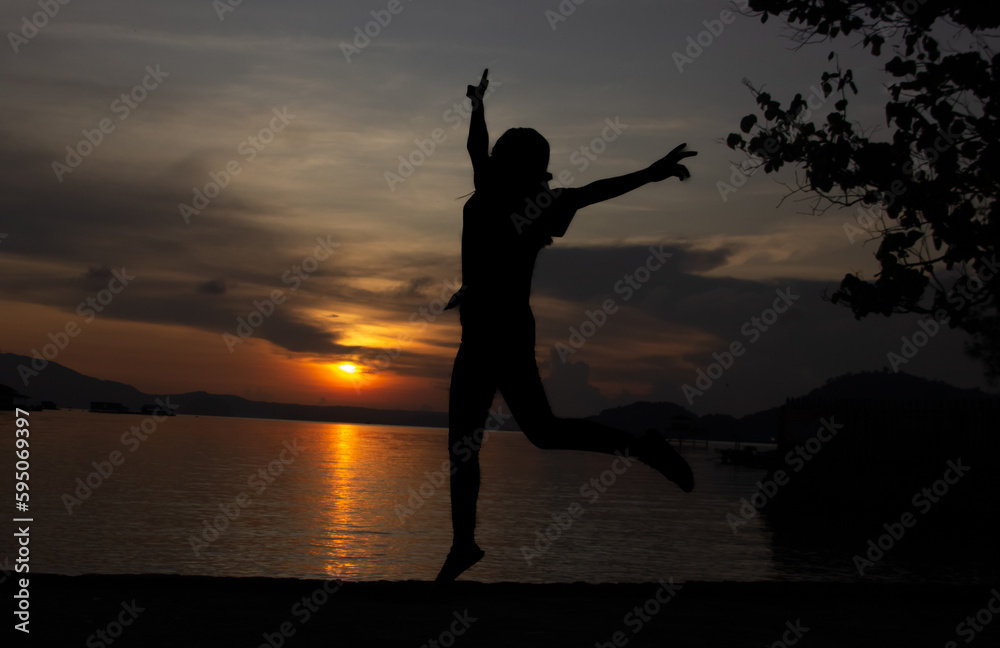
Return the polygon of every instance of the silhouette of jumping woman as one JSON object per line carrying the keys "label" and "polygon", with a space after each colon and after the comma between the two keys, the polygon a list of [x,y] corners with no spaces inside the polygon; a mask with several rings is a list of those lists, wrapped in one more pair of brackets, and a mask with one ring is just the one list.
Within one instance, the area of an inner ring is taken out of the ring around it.
{"label": "silhouette of jumping woman", "polygon": [[581,188],[549,189],[549,143],[532,128],[515,128],[504,132],[488,155],[489,140],[482,103],[488,84],[486,69],[478,86],[467,86],[473,109],[467,146],[473,166],[475,191],[464,205],[462,241],[463,285],[446,307],[459,306],[462,335],[451,378],[449,408],[450,489],[454,537],[451,550],[434,583],[446,585],[483,558],[485,552],[475,542],[476,511],[480,484],[479,448],[493,398],[498,388],[527,439],[538,448],[580,450],[635,457],[665,475],[688,493],[693,489],[693,476],[687,463],[658,433],[636,436],[589,420],[555,418],[545,394],[534,355],[535,324],[529,303],[531,278],[537,254],[555,238],[563,236],[578,209],[625,194],[645,184],[676,176],[682,180],[691,176],[680,160],[697,153],[684,150],[684,143],[647,168],[633,173],[594,182]]}

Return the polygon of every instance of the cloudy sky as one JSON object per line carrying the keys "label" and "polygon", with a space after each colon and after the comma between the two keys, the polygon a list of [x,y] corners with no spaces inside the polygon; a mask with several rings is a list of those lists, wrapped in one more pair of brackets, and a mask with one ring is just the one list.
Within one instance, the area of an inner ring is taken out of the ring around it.
{"label": "cloudy sky", "polygon": [[[0,10],[6,48],[0,58],[0,308],[0,351],[31,355],[69,327],[76,333],[54,359],[78,371],[159,394],[201,390],[281,401],[445,410],[450,366],[461,334],[455,311],[434,315],[460,279],[461,207],[473,181],[464,144],[467,131],[465,87],[490,68],[487,118],[492,142],[510,126],[536,127],[551,143],[550,171],[573,186],[642,168],[683,141],[700,154],[689,161],[690,181],[669,180],[580,212],[565,237],[539,256],[533,300],[538,326],[537,356],[557,413],[585,414],[637,400],[672,400],[701,413],[743,414],[781,403],[845,372],[881,369],[918,328],[915,317],[855,319],[823,299],[847,272],[875,273],[874,246],[844,234],[850,211],[810,215],[806,204],[781,200],[792,177],[754,174],[735,192],[719,192],[743,158],[721,142],[755,106],[744,77],[783,100],[814,91],[831,45],[794,51],[781,24],[725,14],[727,2],[586,0],[583,4],[520,1],[285,2],[137,1],[69,1],[37,29],[25,25],[40,10],[36,1],[8,0]],[[982,370],[963,355],[963,336],[947,330],[934,338],[902,369],[962,386],[980,386]],[[863,94],[853,102],[855,119],[884,129],[882,64],[849,40],[836,45],[843,65],[853,67]],[[737,341],[744,351],[700,395],[681,391]],[[611,300],[613,313],[590,318]]]}

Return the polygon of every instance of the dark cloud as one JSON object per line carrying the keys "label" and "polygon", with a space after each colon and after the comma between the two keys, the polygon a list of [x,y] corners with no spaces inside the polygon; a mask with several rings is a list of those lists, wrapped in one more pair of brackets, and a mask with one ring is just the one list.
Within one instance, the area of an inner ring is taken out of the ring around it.
{"label": "dark cloud", "polygon": [[227,290],[226,281],[223,279],[214,279],[202,283],[197,286],[197,292],[205,294],[215,295],[224,294]]}
{"label": "dark cloud", "polygon": [[[746,413],[783,403],[785,398],[804,394],[834,376],[853,371],[887,367],[887,353],[900,351],[901,340],[918,330],[915,316],[854,318],[849,309],[833,305],[824,296],[837,283],[792,278],[756,281],[693,274],[684,268],[713,268],[727,257],[718,250],[711,264],[712,251],[692,251],[682,246],[664,246],[675,254],[639,288],[617,293],[615,287],[650,255],[648,247],[547,249],[536,273],[536,290],[559,303],[558,310],[536,308],[540,357],[550,358],[551,373],[547,381],[553,403],[561,402],[568,411],[585,409],[587,402],[621,402],[620,387],[596,392],[592,384],[639,385],[635,395],[650,400],[670,400],[701,412]],[[965,386],[980,384],[979,368],[963,354],[964,337],[959,332],[944,329],[903,370]],[[578,349],[571,342],[572,330],[581,331],[590,314],[598,312],[607,298],[614,300],[617,309],[601,327],[588,328],[591,334]],[[689,402],[681,390],[683,384],[695,385],[699,370],[706,371],[714,364],[729,364],[709,388]],[[733,344],[740,344],[741,356],[729,356]],[[663,347],[664,353],[635,351]]]}
{"label": "dark cloud", "polygon": [[433,281],[432,277],[424,275],[405,280],[401,286],[385,291],[385,296],[391,299],[397,299],[402,298],[406,299],[419,298],[422,290],[429,286]]}
{"label": "dark cloud", "polygon": [[[290,297],[254,335],[294,352],[321,354],[362,352],[367,349],[340,344],[343,332],[307,322],[298,312],[305,308],[334,310],[338,303],[372,307],[384,314],[387,321],[400,321],[445,289],[427,271],[446,277],[445,262],[435,255],[399,255],[388,249],[352,243],[350,235],[339,234],[336,222],[323,232],[311,233],[261,222],[264,207],[245,202],[236,188],[219,196],[202,215],[185,226],[176,206],[191,193],[191,177],[206,176],[213,164],[205,154],[193,154],[155,174],[136,173],[135,169],[94,180],[69,176],[60,185],[49,173],[49,162],[39,143],[14,137],[0,141],[16,142],[16,147],[0,146],[0,168],[11,172],[0,176],[0,192],[9,197],[5,228],[12,233],[4,250],[6,260],[16,264],[18,259],[35,263],[32,276],[11,272],[0,275],[0,288],[5,296],[72,311],[78,304],[106,286],[114,271],[124,269],[138,277],[101,313],[102,317],[160,324],[176,324],[213,332],[234,331],[237,318],[253,312],[253,302],[263,300],[274,290],[282,290]],[[346,242],[304,277],[293,270],[316,252],[318,239]],[[341,279],[353,277],[384,278],[398,282],[398,288],[380,291],[352,287]],[[192,298],[185,273],[195,282],[195,292],[221,298],[210,302]],[[227,279],[195,280],[194,275],[224,275]]]}
{"label": "dark cloud", "polygon": [[[666,285],[682,274],[706,272],[724,265],[732,251],[727,248],[708,250],[694,249],[686,245],[669,243],[641,246],[572,247],[557,240],[557,244],[543,250],[539,255],[534,284],[535,292],[575,300],[597,297],[603,294],[613,294],[617,288],[624,294],[630,277],[639,273],[638,280],[645,276],[650,285]],[[641,290],[636,290],[635,297],[641,296]]]}
{"label": "dark cloud", "polygon": [[82,275],[83,278],[88,281],[95,281],[106,282],[113,276],[110,268],[106,267],[91,266]]}
{"label": "dark cloud", "polygon": [[595,414],[610,406],[612,402],[597,388],[590,384],[590,366],[584,362],[562,362],[556,350],[551,349],[547,365],[550,369],[549,376],[542,381],[554,413],[561,417],[582,417]]}
{"label": "dark cloud", "polygon": [[115,276],[112,268],[105,266],[90,266],[86,271],[81,274],[82,281],[76,283],[89,291],[94,291],[106,288],[108,284]]}

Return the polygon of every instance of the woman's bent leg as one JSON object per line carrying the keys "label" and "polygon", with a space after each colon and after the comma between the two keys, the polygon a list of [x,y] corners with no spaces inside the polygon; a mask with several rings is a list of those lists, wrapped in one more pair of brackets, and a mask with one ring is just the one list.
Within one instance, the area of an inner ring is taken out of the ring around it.
{"label": "woman's bent leg", "polygon": [[533,353],[529,356],[523,351],[510,359],[501,375],[499,388],[514,417],[529,440],[538,448],[587,451],[635,457],[657,470],[684,490],[689,492],[693,487],[693,478],[689,465],[658,433],[650,434],[640,437],[594,421],[585,419],[558,418],[553,414],[542,384]]}
{"label": "woman's bent leg", "polygon": [[635,436],[612,427],[584,419],[556,418],[552,411],[542,384],[533,353],[529,356],[524,352],[519,352],[517,357],[509,357],[502,373],[499,388],[514,417],[529,440],[538,448],[590,451],[611,454],[619,453],[636,455],[632,448],[638,440]]}

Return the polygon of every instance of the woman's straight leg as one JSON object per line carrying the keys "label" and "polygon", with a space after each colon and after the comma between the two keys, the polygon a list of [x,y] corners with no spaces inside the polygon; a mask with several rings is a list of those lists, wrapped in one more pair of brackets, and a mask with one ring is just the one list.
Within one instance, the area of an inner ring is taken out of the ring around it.
{"label": "woman's straight leg", "polygon": [[479,452],[483,437],[483,431],[496,390],[490,367],[482,366],[488,360],[477,347],[463,342],[456,356],[451,379],[449,402],[449,455],[451,462],[450,488],[454,545],[459,546],[470,546],[475,544],[474,536],[480,480]]}
{"label": "woman's straight leg", "polygon": [[480,485],[479,453],[490,406],[496,391],[496,385],[483,348],[463,341],[456,356],[452,374],[449,399],[449,455],[451,466],[450,487],[453,540],[451,549],[435,580],[436,585],[443,587],[455,580],[458,576],[482,559],[484,553],[475,542],[477,503]]}

